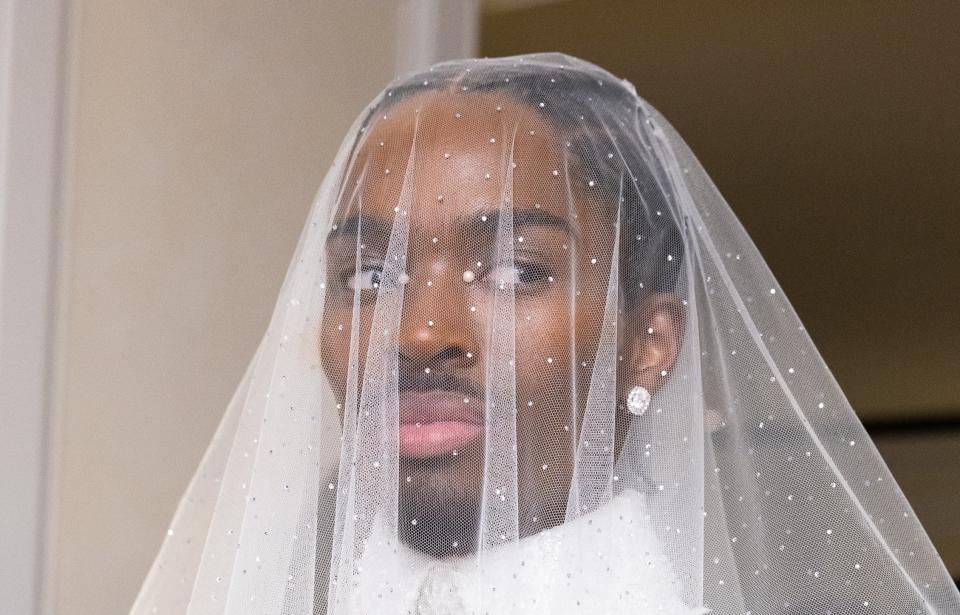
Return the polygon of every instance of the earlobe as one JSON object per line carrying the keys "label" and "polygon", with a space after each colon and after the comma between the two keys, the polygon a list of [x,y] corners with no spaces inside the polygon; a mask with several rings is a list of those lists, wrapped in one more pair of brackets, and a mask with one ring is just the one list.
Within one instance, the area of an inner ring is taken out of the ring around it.
{"label": "earlobe", "polygon": [[638,329],[630,332],[632,338],[629,342],[625,379],[626,389],[640,385],[653,394],[665,384],[678,358],[685,326],[685,312],[682,300],[676,294],[659,292],[646,295],[637,307],[635,322],[639,324]]}

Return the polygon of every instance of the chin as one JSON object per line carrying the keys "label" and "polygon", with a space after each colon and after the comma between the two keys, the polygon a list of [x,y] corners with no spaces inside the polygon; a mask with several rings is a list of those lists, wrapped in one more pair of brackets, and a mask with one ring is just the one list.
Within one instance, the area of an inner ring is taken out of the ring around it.
{"label": "chin", "polygon": [[434,459],[401,460],[400,471],[398,528],[401,540],[409,546],[437,558],[457,555],[465,555],[474,551],[476,545],[479,515],[481,482],[476,460],[467,455],[458,460]]}

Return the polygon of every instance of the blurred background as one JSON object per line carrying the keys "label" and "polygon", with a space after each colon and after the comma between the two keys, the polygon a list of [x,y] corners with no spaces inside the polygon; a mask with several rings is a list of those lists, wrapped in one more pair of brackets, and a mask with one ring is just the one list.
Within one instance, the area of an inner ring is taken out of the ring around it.
{"label": "blurred background", "polygon": [[241,1],[0,0],[0,435],[0,560],[0,612],[21,615],[121,614],[127,611],[166,531],[166,526],[264,329],[313,196],[345,132],[362,108],[395,74],[454,57],[562,51],[594,62],[629,80],[683,135],[750,233],[857,411],[955,578],[960,577],[960,371],[960,79],[960,3],[667,3],[619,0],[331,0]]}

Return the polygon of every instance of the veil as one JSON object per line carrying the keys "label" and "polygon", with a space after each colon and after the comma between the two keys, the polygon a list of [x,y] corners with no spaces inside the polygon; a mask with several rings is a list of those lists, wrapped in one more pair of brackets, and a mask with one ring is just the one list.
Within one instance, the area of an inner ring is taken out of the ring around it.
{"label": "veil", "polygon": [[444,62],[394,80],[363,110],[349,130],[315,198],[265,333],[179,506],[134,606],[133,614],[509,613],[960,614],[960,596],[930,540],[759,252],[684,141],[629,83],[592,64],[557,52]]}

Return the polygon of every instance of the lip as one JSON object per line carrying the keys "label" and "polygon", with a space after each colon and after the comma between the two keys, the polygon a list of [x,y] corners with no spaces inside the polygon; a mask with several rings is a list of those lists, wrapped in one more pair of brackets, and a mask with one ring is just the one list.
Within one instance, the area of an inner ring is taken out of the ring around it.
{"label": "lip", "polygon": [[481,438],[484,430],[483,416],[478,410],[478,400],[460,393],[438,390],[426,392],[408,391],[399,394],[399,456],[418,459],[451,454]]}

